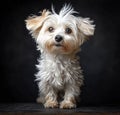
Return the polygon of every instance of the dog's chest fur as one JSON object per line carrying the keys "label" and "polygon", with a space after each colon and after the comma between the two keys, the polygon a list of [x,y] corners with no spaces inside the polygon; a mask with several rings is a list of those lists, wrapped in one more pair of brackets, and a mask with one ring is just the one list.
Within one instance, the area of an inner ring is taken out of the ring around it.
{"label": "dog's chest fur", "polygon": [[39,61],[39,65],[38,63],[37,67],[39,71],[36,75],[37,80],[41,82],[48,82],[50,86],[51,85],[54,86],[54,87],[59,89],[63,89],[66,84],[71,83],[71,84],[76,82],[74,81],[78,81],[83,78],[80,66],[79,67],[79,62],[77,58],[72,58],[71,60],[71,57],[55,56],[47,55],[47,56],[43,54],[42,56],[41,54],[41,59]]}

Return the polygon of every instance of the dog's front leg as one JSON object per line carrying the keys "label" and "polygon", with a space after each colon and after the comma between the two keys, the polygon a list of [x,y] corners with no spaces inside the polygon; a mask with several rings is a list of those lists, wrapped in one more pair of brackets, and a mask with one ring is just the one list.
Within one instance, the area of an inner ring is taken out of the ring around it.
{"label": "dog's front leg", "polygon": [[76,108],[76,96],[78,96],[80,92],[79,89],[80,91],[79,87],[75,86],[76,85],[73,86],[72,84],[68,84],[65,89],[65,92],[64,99],[60,104],[60,108],[66,109],[69,108]]}
{"label": "dog's front leg", "polygon": [[46,93],[45,98],[45,103],[44,104],[45,108],[54,108],[58,107],[57,96],[57,95],[53,88],[49,88],[51,89],[47,92],[49,93]]}

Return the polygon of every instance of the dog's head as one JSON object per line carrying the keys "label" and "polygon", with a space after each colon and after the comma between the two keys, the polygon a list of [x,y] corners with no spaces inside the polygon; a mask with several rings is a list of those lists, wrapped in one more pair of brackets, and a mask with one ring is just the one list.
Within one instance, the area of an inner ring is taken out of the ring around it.
{"label": "dog's head", "polygon": [[50,53],[68,54],[75,53],[79,50],[80,45],[90,36],[94,34],[94,25],[92,25],[92,21],[89,20],[89,18],[85,18],[73,16],[75,15],[72,14],[76,13],[70,5],[65,5],[60,11],[58,15],[56,12],[55,13],[53,6],[52,8],[52,12],[51,12],[47,10],[43,10],[43,11],[40,16],[35,16],[29,17],[26,21],[26,26],[27,28],[35,39],[38,45],[38,48],[42,51]]}

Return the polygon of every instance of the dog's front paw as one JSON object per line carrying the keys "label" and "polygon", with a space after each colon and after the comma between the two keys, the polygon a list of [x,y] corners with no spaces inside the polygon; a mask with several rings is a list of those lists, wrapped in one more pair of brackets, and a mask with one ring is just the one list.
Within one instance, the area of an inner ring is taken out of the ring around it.
{"label": "dog's front paw", "polygon": [[63,109],[69,109],[76,108],[76,104],[70,101],[62,101],[60,104],[60,108]]}
{"label": "dog's front paw", "polygon": [[45,108],[57,108],[58,106],[58,102],[56,101],[47,101],[44,105]]}

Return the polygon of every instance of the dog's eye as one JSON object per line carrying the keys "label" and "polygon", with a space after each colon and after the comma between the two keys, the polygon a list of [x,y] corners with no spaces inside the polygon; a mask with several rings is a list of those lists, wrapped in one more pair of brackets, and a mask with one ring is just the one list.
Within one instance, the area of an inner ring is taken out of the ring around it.
{"label": "dog's eye", "polygon": [[72,32],[73,31],[69,28],[66,28],[65,31],[66,34],[71,34]]}
{"label": "dog's eye", "polygon": [[49,27],[48,30],[49,32],[53,32],[54,30],[54,28],[53,27]]}

